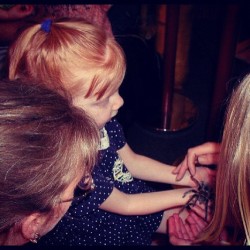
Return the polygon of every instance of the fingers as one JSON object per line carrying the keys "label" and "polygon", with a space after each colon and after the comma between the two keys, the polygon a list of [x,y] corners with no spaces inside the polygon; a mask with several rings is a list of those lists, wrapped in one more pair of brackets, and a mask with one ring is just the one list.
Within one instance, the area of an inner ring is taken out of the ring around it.
{"label": "fingers", "polygon": [[172,172],[173,174],[177,174],[176,179],[178,181],[182,179],[185,173],[188,168],[185,163],[185,158],[184,161],[177,166]]}
{"label": "fingers", "polygon": [[185,239],[187,239],[186,235],[187,237],[187,235],[184,229],[182,228],[183,226],[182,220],[179,218],[178,214],[175,214],[173,215],[176,227],[177,236],[180,238]]}
{"label": "fingers", "polygon": [[216,154],[220,152],[220,145],[219,143],[211,142],[207,142],[205,143],[204,143],[196,147],[192,148],[192,149],[196,151],[197,155],[210,154]]}
{"label": "fingers", "polygon": [[194,239],[199,235],[201,231],[199,227],[198,228],[196,224],[190,224],[190,230],[192,233],[194,237]]}
{"label": "fingers", "polygon": [[188,167],[184,167],[186,166],[182,167],[179,171],[179,172],[176,177],[177,182],[178,181],[181,180],[184,176],[186,172],[188,169]]}
{"label": "fingers", "polygon": [[183,161],[174,169],[172,173],[177,175],[176,178],[177,181],[181,180],[184,176],[186,171],[189,170],[190,173],[193,177],[196,173],[196,164],[205,165],[217,164],[218,162],[219,155],[220,149],[220,143],[208,142],[189,149]]}
{"label": "fingers", "polygon": [[[195,244],[194,242],[197,237],[204,229],[207,225],[208,223],[203,220],[199,215],[195,214],[195,212],[191,211],[188,217],[184,222],[178,214],[173,214],[168,220],[168,224],[169,240],[171,244],[176,245],[191,245]],[[202,208],[199,209],[203,210]]]}
{"label": "fingers", "polygon": [[172,172],[174,174],[180,173],[179,172],[180,168],[181,170],[182,164],[181,162]]}
{"label": "fingers", "polygon": [[192,175],[195,175],[196,171],[196,166],[195,166],[198,162],[198,160],[196,150],[195,150],[192,148],[188,150],[187,159],[187,165],[190,171],[191,176]]}
{"label": "fingers", "polygon": [[195,213],[191,211],[186,219],[186,223],[187,222],[191,225],[195,225],[198,232],[200,232],[206,227],[208,223],[203,219],[204,217],[203,218],[199,216]]}
{"label": "fingers", "polygon": [[176,233],[175,220],[173,215],[169,217],[168,222],[168,233],[171,235],[175,235]]}
{"label": "fingers", "polygon": [[[195,173],[195,159],[191,160],[190,161],[190,157],[187,155],[184,159],[172,172],[173,174],[177,174],[176,179],[177,181],[181,180],[184,176],[187,170],[189,170],[191,175],[194,175]],[[190,162],[192,163],[188,163],[188,159]]]}
{"label": "fingers", "polygon": [[219,157],[219,153],[211,153],[213,154],[209,154],[198,156],[198,158],[197,159],[199,164],[202,165],[208,165],[217,164],[218,162]]}
{"label": "fingers", "polygon": [[[185,221],[185,223],[178,214],[175,214],[169,218],[169,227],[168,225],[170,243],[174,245],[192,245],[199,235],[200,233],[204,231],[208,224],[208,222],[204,220],[205,216],[205,204],[201,204],[193,207],[189,211],[189,213]],[[208,220],[210,221],[212,217],[211,209],[209,207],[208,209]]]}
{"label": "fingers", "polygon": [[207,185],[211,186],[210,187],[214,186],[216,179],[216,170],[213,170],[208,167],[200,166],[201,167],[197,167],[195,176],[192,176],[200,182],[202,181],[203,182]]}
{"label": "fingers", "polygon": [[183,221],[182,220],[177,213],[168,218],[168,224],[169,240],[171,244],[176,245],[191,245],[192,241],[194,238],[194,237],[188,225],[184,225]]}
{"label": "fingers", "polygon": [[197,205],[194,207],[192,207],[187,218],[186,217],[186,222],[190,224],[190,227],[194,236],[196,236],[202,232],[207,226],[209,221],[212,219],[212,215],[210,209],[208,209],[208,216],[207,221],[204,220],[205,216],[205,209],[203,204],[203,207]]}
{"label": "fingers", "polygon": [[184,225],[184,223],[180,217],[178,216],[177,218],[177,215],[175,219],[178,220],[179,226],[180,224],[180,228],[181,234],[182,234],[184,239],[187,240],[194,240],[194,236],[190,227],[186,222]]}
{"label": "fingers", "polygon": [[191,242],[186,240],[182,239],[179,238],[174,235],[169,235],[169,242],[173,245],[188,246],[192,244]]}
{"label": "fingers", "polygon": [[198,163],[202,165],[206,165],[217,164],[220,151],[220,145],[219,143],[211,142],[207,142],[205,143],[200,145],[189,149],[187,155],[190,160],[188,158],[188,160],[187,164],[191,166],[193,166],[194,162],[195,159],[197,164]]}
{"label": "fingers", "polygon": [[[205,208],[205,204],[199,204],[201,205],[196,205],[193,207],[191,207],[191,211],[201,218],[205,218],[205,212],[206,214]],[[212,217],[212,212],[210,206],[212,205],[211,202],[208,204],[207,213],[207,220],[208,222],[211,221]]]}

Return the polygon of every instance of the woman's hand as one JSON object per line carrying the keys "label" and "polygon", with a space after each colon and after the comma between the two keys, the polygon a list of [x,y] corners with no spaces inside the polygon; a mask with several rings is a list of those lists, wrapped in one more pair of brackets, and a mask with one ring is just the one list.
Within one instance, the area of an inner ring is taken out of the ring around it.
{"label": "woman's hand", "polygon": [[168,220],[168,228],[169,240],[172,245],[192,245],[193,242],[195,238],[196,232],[193,232],[192,228],[188,224],[183,222],[181,218],[180,218],[178,214],[173,214]]}
{"label": "woman's hand", "polygon": [[[193,175],[194,178],[201,183],[202,182],[206,185],[207,185],[212,188],[213,187],[215,186],[216,176],[216,170],[213,170],[207,167],[205,167],[199,166],[201,167],[197,167],[196,170],[195,175]],[[197,183],[193,181],[195,185],[194,187],[197,187]],[[192,181],[192,176],[191,179]]]}
{"label": "woman's hand", "polygon": [[169,240],[171,244],[176,245],[198,245],[195,241],[200,233],[201,233],[211,220],[212,216],[211,212],[209,209],[208,212],[207,221],[204,220],[205,215],[206,211],[205,212],[205,207],[203,204],[202,206],[196,205],[189,210],[189,213],[184,223],[177,213],[171,216],[168,220],[168,226]]}
{"label": "woman's hand", "polygon": [[218,143],[212,142],[208,142],[189,149],[183,161],[176,167],[172,173],[177,175],[176,178],[177,181],[182,179],[185,174],[186,171],[189,170],[191,175],[195,176],[196,170],[196,165],[208,165],[217,164],[220,151],[220,144]]}

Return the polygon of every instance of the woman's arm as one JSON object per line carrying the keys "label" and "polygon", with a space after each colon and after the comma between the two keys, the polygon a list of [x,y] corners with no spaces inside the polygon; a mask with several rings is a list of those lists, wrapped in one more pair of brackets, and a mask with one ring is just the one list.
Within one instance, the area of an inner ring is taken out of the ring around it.
{"label": "woman's arm", "polygon": [[127,194],[120,191],[116,188],[114,188],[110,196],[101,204],[100,209],[119,214],[124,215],[144,215],[166,210],[167,209],[184,205],[188,200],[193,193],[188,194],[183,198],[184,193],[190,190],[190,188],[183,188],[172,190],[163,191],[147,193],[133,194]]}

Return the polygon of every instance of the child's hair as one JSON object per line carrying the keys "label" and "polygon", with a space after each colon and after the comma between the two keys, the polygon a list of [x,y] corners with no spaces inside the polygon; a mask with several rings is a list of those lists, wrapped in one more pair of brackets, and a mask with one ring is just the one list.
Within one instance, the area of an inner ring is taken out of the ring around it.
{"label": "child's hair", "polygon": [[5,232],[24,217],[34,212],[50,212],[60,200],[62,193],[77,176],[86,175],[90,174],[97,158],[97,151],[99,139],[99,135],[98,130],[94,122],[83,111],[72,106],[69,101],[65,98],[52,91],[40,86],[34,86],[16,81],[13,82],[1,80],[0,83],[0,205],[0,233]]}
{"label": "child's hair", "polygon": [[18,38],[10,48],[9,57],[9,79],[19,79],[38,80],[46,84],[49,88],[57,90],[62,85],[73,97],[80,94],[86,97],[93,96],[99,99],[108,91],[120,85],[124,77],[126,66],[124,54],[121,48],[114,38],[101,29],[87,22],[83,19],[73,19],[66,18],[52,22],[48,32],[41,29],[41,24],[37,24],[28,28],[20,34]]}
{"label": "child's hair", "polygon": [[233,93],[231,97],[226,116],[221,148],[220,159],[217,173],[215,210],[215,214],[210,224],[201,237],[202,240],[213,241],[218,238],[226,223],[229,222],[233,227],[233,237],[231,239],[233,243],[243,243],[245,239],[250,243],[250,75],[247,75]]}

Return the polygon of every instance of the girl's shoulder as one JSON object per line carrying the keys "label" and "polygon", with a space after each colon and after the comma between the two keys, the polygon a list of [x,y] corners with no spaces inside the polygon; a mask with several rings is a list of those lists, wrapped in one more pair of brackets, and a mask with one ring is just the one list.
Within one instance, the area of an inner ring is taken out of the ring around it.
{"label": "girl's shoulder", "polygon": [[109,122],[106,123],[105,128],[107,131],[113,133],[111,132],[115,133],[113,132],[117,133],[118,132],[123,133],[123,129],[121,124],[118,122],[116,118],[112,118]]}
{"label": "girl's shoulder", "polygon": [[112,145],[116,145],[117,147],[117,149],[119,149],[125,145],[126,141],[122,126],[121,125],[115,118],[112,118],[105,126],[105,128],[107,132],[109,139]]}

